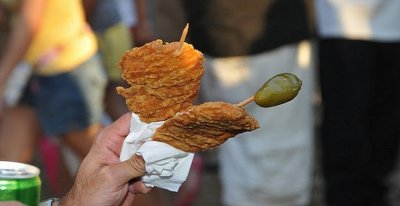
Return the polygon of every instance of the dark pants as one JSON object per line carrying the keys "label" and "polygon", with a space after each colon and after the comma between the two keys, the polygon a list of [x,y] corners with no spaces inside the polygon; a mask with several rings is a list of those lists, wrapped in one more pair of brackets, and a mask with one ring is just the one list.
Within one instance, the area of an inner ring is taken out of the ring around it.
{"label": "dark pants", "polygon": [[387,184],[387,178],[393,170],[396,163],[400,131],[400,43],[384,43],[338,39],[325,39],[319,41],[319,61],[321,88],[323,103],[323,121],[321,131],[322,160],[323,172],[326,183],[326,199],[329,206],[383,206],[388,205],[386,200]]}

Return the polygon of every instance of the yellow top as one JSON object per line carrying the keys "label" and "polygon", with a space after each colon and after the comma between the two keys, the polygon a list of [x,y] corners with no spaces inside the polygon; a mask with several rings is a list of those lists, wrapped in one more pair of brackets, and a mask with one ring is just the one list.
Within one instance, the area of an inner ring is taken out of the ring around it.
{"label": "yellow top", "polygon": [[80,0],[48,0],[43,11],[43,18],[41,24],[30,45],[26,54],[26,60],[30,63],[37,66],[38,69],[35,72],[41,75],[51,75],[69,71],[74,69],[74,68],[88,59],[97,51],[97,45],[96,38],[94,34],[87,25],[84,16],[84,12]]}

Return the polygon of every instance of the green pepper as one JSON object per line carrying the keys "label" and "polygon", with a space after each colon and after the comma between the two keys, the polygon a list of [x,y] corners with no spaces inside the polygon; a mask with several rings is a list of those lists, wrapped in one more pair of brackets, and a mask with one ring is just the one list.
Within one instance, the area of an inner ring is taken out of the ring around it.
{"label": "green pepper", "polygon": [[275,76],[270,79],[258,90],[254,96],[254,100],[256,104],[262,107],[270,107],[282,104],[287,102],[295,98],[299,92],[301,88],[302,82],[298,77],[293,74],[289,73],[282,73]]}

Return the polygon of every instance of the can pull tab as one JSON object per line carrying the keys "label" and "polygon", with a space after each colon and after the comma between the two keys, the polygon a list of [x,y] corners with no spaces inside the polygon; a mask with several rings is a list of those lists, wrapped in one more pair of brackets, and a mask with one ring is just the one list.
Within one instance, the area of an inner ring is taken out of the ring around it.
{"label": "can pull tab", "polygon": [[13,177],[14,176],[28,175],[29,174],[26,170],[22,169],[14,169],[8,168],[6,169],[0,169],[0,175],[5,176]]}
{"label": "can pull tab", "polygon": [[0,161],[0,178],[13,179],[23,179],[36,177],[40,175],[40,171],[39,168],[35,167],[35,166],[22,163],[6,161]]}

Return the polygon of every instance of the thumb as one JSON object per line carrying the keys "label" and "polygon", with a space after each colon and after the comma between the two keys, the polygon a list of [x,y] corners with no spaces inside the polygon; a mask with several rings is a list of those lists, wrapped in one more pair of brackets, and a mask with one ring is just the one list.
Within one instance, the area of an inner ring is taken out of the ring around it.
{"label": "thumb", "polygon": [[127,183],[132,179],[135,178],[143,176],[146,172],[145,167],[145,163],[143,159],[140,155],[135,155],[133,156],[129,159],[123,162],[113,165],[112,166],[112,170],[113,176],[115,180],[122,184]]}

